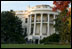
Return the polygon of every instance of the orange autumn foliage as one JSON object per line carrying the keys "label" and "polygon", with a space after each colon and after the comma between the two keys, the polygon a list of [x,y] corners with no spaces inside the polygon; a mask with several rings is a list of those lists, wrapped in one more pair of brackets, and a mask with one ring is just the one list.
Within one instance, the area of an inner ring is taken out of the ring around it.
{"label": "orange autumn foliage", "polygon": [[70,16],[70,17],[68,17],[69,24],[67,25],[71,26],[71,8],[70,7],[67,15]]}
{"label": "orange autumn foliage", "polygon": [[[56,6],[54,8],[53,6],[53,11],[57,11],[58,10],[63,11],[68,8],[68,7],[71,2],[72,1],[55,1],[52,3]],[[71,8],[69,8],[69,10],[66,15],[62,20],[64,23],[66,19],[66,16],[68,16],[68,18],[71,13]]]}
{"label": "orange autumn foliage", "polygon": [[68,8],[68,4],[72,1],[55,1],[52,3],[56,6],[53,8],[53,11],[56,11],[57,9],[62,11],[67,8]]}
{"label": "orange autumn foliage", "polygon": [[67,16],[71,15],[71,8],[69,8],[69,10],[67,14]]}
{"label": "orange autumn foliage", "polygon": [[[71,15],[71,9],[70,7],[66,15],[69,22],[71,21],[69,20]],[[61,20],[64,22],[65,22],[66,18],[65,17]]]}

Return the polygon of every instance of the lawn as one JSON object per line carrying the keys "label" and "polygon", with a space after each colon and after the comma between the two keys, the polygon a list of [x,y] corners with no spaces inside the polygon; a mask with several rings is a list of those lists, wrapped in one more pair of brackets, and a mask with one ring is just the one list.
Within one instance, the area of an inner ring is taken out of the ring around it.
{"label": "lawn", "polygon": [[47,45],[37,44],[1,44],[1,48],[71,48],[71,45],[49,45],[51,44]]}

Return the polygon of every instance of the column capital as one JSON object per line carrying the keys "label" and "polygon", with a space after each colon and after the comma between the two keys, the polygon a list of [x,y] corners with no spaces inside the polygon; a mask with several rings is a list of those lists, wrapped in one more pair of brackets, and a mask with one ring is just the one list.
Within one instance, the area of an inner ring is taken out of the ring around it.
{"label": "column capital", "polygon": [[35,16],[37,13],[34,13]]}
{"label": "column capital", "polygon": [[54,16],[56,15],[55,13]]}
{"label": "column capital", "polygon": [[43,13],[39,13],[42,15],[43,15]]}
{"label": "column capital", "polygon": [[28,16],[31,17],[33,15],[31,14]]}

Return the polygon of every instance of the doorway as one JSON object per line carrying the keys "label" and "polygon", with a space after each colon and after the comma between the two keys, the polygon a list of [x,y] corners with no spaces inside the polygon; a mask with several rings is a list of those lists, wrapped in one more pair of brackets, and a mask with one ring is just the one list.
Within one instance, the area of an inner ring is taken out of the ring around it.
{"label": "doorway", "polygon": [[35,42],[35,44],[38,44],[38,39],[36,39]]}

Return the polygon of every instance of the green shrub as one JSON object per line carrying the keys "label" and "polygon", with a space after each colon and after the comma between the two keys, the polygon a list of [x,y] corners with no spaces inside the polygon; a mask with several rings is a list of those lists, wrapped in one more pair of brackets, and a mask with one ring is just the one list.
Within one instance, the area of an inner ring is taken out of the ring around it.
{"label": "green shrub", "polygon": [[45,44],[49,44],[52,43],[50,44],[54,43],[58,43],[60,39],[60,38],[59,34],[54,33],[53,35],[52,33],[52,35],[45,38],[40,41],[40,42]]}

